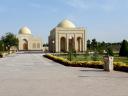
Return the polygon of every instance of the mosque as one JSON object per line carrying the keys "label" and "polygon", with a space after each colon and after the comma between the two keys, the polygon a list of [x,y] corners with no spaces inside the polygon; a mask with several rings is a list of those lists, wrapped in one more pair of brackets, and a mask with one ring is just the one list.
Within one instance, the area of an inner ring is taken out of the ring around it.
{"label": "mosque", "polygon": [[82,52],[86,51],[87,47],[86,49],[87,46],[86,41],[87,37],[86,39],[86,30],[84,28],[80,27],[76,27],[75,24],[68,20],[64,20],[61,22],[54,28],[50,31],[49,40],[49,51],[52,52],[67,52],[73,50],[75,50],[77,52]]}
{"label": "mosque", "polygon": [[19,51],[38,51],[41,50],[39,51],[44,50],[42,48],[43,44],[41,39],[34,36],[32,34],[29,28],[27,27],[22,27],[19,31],[19,33],[17,37],[18,37],[19,42],[19,46],[18,47]]}
{"label": "mosque", "polygon": [[[86,51],[87,47],[86,38],[87,40],[86,35],[86,30],[82,27],[76,27],[76,25],[69,20],[66,19],[61,22],[54,28],[50,31],[50,34],[48,38],[49,49],[48,47],[49,52],[64,52],[73,51],[73,50],[77,52],[82,52]],[[17,36],[19,41],[19,45],[18,47],[19,51],[41,51],[43,50],[43,46],[42,39],[39,38],[32,35],[31,30],[27,27],[23,27],[19,30],[19,34]]]}

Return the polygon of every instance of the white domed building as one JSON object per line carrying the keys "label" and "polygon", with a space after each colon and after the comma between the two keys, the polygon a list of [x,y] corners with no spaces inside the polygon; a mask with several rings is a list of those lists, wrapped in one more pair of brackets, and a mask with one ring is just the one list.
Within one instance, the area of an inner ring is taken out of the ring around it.
{"label": "white domed building", "polygon": [[34,50],[35,51],[42,50],[42,44],[43,46],[42,42],[43,41],[39,38],[33,36],[30,29],[27,27],[22,27],[19,31],[19,33],[17,37],[18,37],[19,43],[18,49],[21,51],[30,51]]}
{"label": "white domed building", "polygon": [[86,51],[86,32],[84,28],[80,27],[76,27],[75,24],[74,24],[70,21],[66,19],[67,20],[64,20],[57,25],[57,27],[56,27],[52,30],[51,30],[49,38],[49,51],[52,52],[67,52],[73,50],[75,50],[77,52],[82,52]]}

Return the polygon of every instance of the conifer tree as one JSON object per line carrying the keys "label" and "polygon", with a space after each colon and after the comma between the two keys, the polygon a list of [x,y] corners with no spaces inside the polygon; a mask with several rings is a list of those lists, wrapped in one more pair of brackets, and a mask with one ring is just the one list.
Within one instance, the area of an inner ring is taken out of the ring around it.
{"label": "conifer tree", "polygon": [[128,56],[128,44],[127,40],[123,40],[123,42],[122,42],[119,54],[119,56]]}

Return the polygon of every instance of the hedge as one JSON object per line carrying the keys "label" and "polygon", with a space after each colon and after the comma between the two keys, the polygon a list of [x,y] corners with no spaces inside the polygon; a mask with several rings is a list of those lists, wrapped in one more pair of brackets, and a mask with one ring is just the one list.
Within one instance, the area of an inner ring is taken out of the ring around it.
{"label": "hedge", "polygon": [[5,52],[5,53],[0,52],[0,58],[2,58],[8,55],[9,54]]}
{"label": "hedge", "polygon": [[[45,57],[59,63],[64,65],[64,66],[79,67],[83,67],[96,68],[103,69],[104,62],[100,61],[70,61],[61,57],[54,56],[50,54],[46,54],[48,55],[42,55]],[[128,72],[128,65],[122,62],[115,62],[113,63],[114,67],[114,70],[119,71]]]}

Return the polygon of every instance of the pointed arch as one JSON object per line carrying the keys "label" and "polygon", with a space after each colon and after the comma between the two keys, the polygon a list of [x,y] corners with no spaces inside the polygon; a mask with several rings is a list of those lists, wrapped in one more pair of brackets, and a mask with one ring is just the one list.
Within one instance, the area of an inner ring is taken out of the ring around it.
{"label": "pointed arch", "polygon": [[69,51],[74,51],[75,49],[75,44],[74,37],[70,37],[72,38],[69,38]]}
{"label": "pointed arch", "polygon": [[28,50],[28,43],[27,39],[23,39],[23,50]]}
{"label": "pointed arch", "polygon": [[60,51],[62,52],[66,52],[66,38],[65,37],[61,37],[60,42]]}
{"label": "pointed arch", "polygon": [[83,51],[82,48],[82,38],[81,37],[77,37],[77,49],[78,47],[77,51],[79,52]]}

